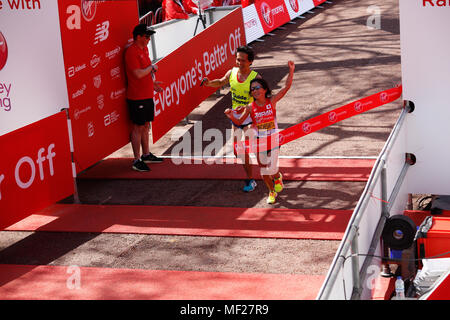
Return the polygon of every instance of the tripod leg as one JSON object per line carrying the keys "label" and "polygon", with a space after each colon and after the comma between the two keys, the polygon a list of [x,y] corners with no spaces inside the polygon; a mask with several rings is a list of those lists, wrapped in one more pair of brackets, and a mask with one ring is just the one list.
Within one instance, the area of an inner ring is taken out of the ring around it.
{"label": "tripod leg", "polygon": [[200,20],[202,24],[204,29],[206,29],[206,17],[204,15],[200,14],[199,14],[197,18],[196,25],[194,33],[194,37],[196,34],[196,33]]}
{"label": "tripod leg", "polygon": [[194,31],[194,35],[195,37],[196,33],[198,27],[199,21],[199,19],[197,19],[196,26]]}
{"label": "tripod leg", "polygon": [[203,14],[201,17],[201,19],[204,29],[206,29],[206,20],[205,22],[206,18]]}

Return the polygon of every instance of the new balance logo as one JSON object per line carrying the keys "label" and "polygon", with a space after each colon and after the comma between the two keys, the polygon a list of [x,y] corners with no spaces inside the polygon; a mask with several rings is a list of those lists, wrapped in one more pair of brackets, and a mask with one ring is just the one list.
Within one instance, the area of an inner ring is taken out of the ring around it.
{"label": "new balance logo", "polygon": [[95,37],[94,40],[94,44],[98,44],[98,43],[103,41],[107,39],[109,35],[109,21],[104,21],[103,23],[99,24],[97,24],[96,29]]}

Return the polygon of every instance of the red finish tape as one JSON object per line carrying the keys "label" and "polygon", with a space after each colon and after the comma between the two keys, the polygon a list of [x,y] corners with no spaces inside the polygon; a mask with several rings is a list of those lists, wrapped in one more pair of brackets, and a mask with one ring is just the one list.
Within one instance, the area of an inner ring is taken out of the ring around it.
{"label": "red finish tape", "polygon": [[266,151],[282,145],[312,133],[341,121],[362,113],[394,101],[401,97],[402,93],[402,86],[400,85],[397,87],[383,91],[353,102],[335,109],[290,127],[270,136],[262,138],[236,142],[234,144],[234,150],[236,155],[247,153],[252,153]]}

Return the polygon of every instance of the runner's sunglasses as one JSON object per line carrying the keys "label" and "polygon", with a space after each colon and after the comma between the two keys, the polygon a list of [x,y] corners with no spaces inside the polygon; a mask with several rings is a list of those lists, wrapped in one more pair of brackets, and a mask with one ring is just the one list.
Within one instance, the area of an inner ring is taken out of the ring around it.
{"label": "runner's sunglasses", "polygon": [[263,87],[258,85],[250,88],[250,92],[257,90],[262,88]]}

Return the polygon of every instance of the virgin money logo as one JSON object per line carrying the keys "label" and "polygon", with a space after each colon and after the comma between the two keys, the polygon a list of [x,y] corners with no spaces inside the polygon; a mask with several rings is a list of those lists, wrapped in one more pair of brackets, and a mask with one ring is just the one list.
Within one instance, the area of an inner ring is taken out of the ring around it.
{"label": "virgin money logo", "polygon": [[337,116],[336,112],[331,112],[330,114],[329,112],[328,118],[331,123],[332,123],[336,122],[337,118]]}
{"label": "virgin money logo", "polygon": [[86,113],[92,109],[90,108],[92,107],[88,106],[82,109],[81,110],[77,108],[74,112],[74,116],[75,120],[78,120],[82,114]]}
{"label": "virgin money logo", "polygon": [[2,33],[0,31],[0,69],[1,71],[6,64],[8,56],[8,49],[7,45],[6,40]]}
{"label": "virgin money logo", "polygon": [[298,0],[289,0],[289,3],[291,7],[294,12],[298,12],[299,11],[299,7]]}
{"label": "virgin money logo", "polygon": [[362,103],[360,102],[355,102],[354,106],[354,110],[357,112],[361,112],[362,110]]}
{"label": "virgin money logo", "polygon": [[88,0],[81,0],[81,9],[83,17],[88,22],[93,20],[95,16],[97,7],[97,3],[96,1]]}
{"label": "virgin money logo", "polygon": [[274,28],[275,22],[275,16],[278,14],[282,14],[285,12],[284,5],[279,5],[276,7],[272,9],[267,3],[263,2],[262,1],[260,8],[260,12],[266,25],[271,29]]}
{"label": "virgin money logo", "polygon": [[305,133],[309,133],[311,130],[311,125],[308,123],[304,123],[302,126],[302,128]]}
{"label": "virgin money logo", "polygon": [[380,101],[384,103],[385,102],[388,100],[388,94],[385,92],[381,92],[379,98],[380,96]]}
{"label": "virgin money logo", "polygon": [[270,6],[265,2],[262,2],[261,4],[260,11],[264,21],[269,28],[272,28],[274,25],[274,18],[272,14],[272,10]]}

